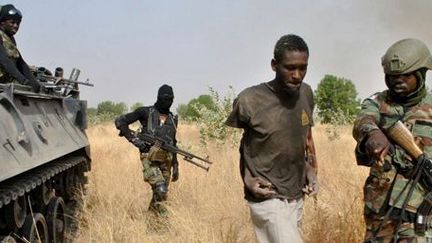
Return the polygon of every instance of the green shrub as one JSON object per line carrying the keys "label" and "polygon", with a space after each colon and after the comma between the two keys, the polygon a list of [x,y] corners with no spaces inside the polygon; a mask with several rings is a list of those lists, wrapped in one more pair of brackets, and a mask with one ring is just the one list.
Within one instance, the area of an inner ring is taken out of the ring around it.
{"label": "green shrub", "polygon": [[216,141],[217,145],[221,145],[229,141],[234,146],[238,146],[241,130],[239,129],[229,127],[225,125],[225,121],[232,110],[232,104],[235,97],[236,96],[232,86],[229,86],[229,90],[225,96],[221,98],[219,94],[213,88],[209,88],[210,95],[214,103],[214,106],[210,107],[198,103],[193,106],[198,111],[199,115],[197,122],[200,129],[201,144],[206,145],[208,141]]}

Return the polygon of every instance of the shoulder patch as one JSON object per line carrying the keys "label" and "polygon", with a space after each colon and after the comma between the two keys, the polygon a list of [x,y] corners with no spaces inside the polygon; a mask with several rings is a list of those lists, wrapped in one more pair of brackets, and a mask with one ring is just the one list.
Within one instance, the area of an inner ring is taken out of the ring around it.
{"label": "shoulder patch", "polygon": [[305,110],[303,109],[301,117],[302,125],[305,126],[310,124],[310,121],[308,116]]}

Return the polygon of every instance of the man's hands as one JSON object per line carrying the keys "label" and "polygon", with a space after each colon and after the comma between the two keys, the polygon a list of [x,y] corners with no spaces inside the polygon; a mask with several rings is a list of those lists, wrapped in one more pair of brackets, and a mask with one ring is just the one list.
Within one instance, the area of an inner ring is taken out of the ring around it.
{"label": "man's hands", "polygon": [[138,138],[132,138],[132,139],[128,141],[130,142],[138,148],[139,150],[144,151],[150,146],[148,143]]}
{"label": "man's hands", "polygon": [[33,80],[27,79],[21,83],[25,85],[31,86],[33,92],[38,93],[39,93],[41,89],[41,85],[37,80]]}
{"label": "man's hands", "polygon": [[305,166],[306,180],[306,184],[302,190],[306,195],[313,196],[318,194],[319,188],[319,184],[317,178],[317,173],[315,169],[308,163],[307,162]]}
{"label": "man's hands", "polygon": [[273,189],[273,185],[268,181],[260,177],[253,177],[248,169],[246,167],[245,171],[244,182],[246,187],[255,197],[260,198],[270,198],[276,195],[278,193]]}
{"label": "man's hands", "polygon": [[390,147],[390,143],[385,135],[381,130],[377,129],[378,130],[373,130],[369,132],[368,137],[365,144],[365,150],[369,157],[380,161],[384,161],[384,157],[386,156],[388,152]]}

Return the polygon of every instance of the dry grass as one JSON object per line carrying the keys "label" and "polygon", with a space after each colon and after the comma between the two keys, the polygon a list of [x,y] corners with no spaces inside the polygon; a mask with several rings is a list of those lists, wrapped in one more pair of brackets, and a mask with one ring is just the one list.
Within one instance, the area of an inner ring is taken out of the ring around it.
{"label": "dry grass", "polygon": [[[151,195],[151,189],[142,179],[141,165],[136,149],[123,138],[117,136],[115,128],[110,124],[91,127],[88,132],[91,144],[93,161],[87,195],[84,199],[84,209],[78,217],[81,227],[75,242],[256,242],[249,216],[249,210],[243,198],[242,185],[238,169],[238,149],[231,146],[229,142],[221,149],[210,146],[205,150],[199,146],[199,134],[197,127],[182,124],[179,128],[178,139],[183,142],[181,146],[198,155],[209,155],[214,163],[208,173],[180,159],[180,181],[171,184],[168,202],[171,215],[167,221],[161,222],[154,218],[147,210]],[[367,171],[355,165],[353,154],[354,142],[350,135],[350,128],[345,128],[339,141],[330,141],[326,138],[323,126],[314,127],[315,139],[320,166],[319,173],[321,191],[316,201],[311,198],[306,198],[303,226],[305,242],[361,242],[364,229],[362,215],[362,195],[361,190]]]}

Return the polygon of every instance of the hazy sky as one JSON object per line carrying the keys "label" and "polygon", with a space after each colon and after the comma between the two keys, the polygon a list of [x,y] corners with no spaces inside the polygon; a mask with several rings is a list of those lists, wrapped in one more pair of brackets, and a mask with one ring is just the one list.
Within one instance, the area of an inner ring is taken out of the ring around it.
{"label": "hazy sky", "polygon": [[[270,66],[274,45],[281,35],[292,33],[302,36],[309,45],[310,53],[309,66],[305,81],[315,89],[326,73],[351,79],[357,87],[360,99],[385,88],[380,59],[390,45],[401,38],[417,38],[425,42],[432,50],[432,0],[343,0],[338,1],[324,0],[317,1],[305,0],[229,0],[207,1],[202,0],[152,1],[141,0],[115,1],[89,0],[83,1],[61,0],[21,0],[0,3],[13,3],[24,15],[20,30],[16,36],[18,46],[28,64],[47,67],[52,70],[61,65],[68,75],[73,67],[81,68],[81,80],[89,78],[95,87],[82,87],[82,98],[87,99],[92,107],[105,100],[121,101],[130,105],[138,101],[147,105],[154,103],[158,87],[164,83],[172,85],[175,93],[174,109],[180,103],[186,103],[193,98],[208,92],[210,86],[223,95],[230,85],[238,92],[249,86],[270,80],[275,76]],[[429,72],[427,79],[429,87],[432,73]]]}

